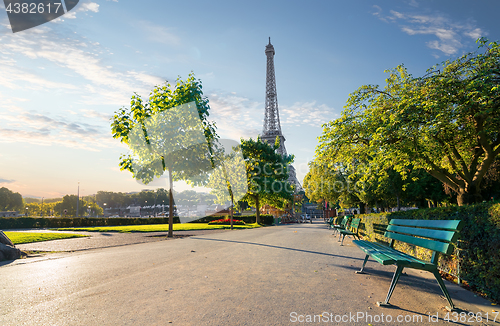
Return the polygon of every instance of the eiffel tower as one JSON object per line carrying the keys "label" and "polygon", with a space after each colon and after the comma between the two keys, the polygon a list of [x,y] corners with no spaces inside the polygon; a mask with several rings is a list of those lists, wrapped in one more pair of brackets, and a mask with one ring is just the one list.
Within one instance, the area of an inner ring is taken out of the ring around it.
{"label": "eiffel tower", "polygon": [[[266,46],[265,53],[267,57],[266,92],[265,109],[265,115],[262,136],[261,134],[261,139],[265,141],[270,145],[274,145],[278,136],[280,145],[276,151],[283,156],[288,155],[284,143],[286,140],[282,133],[280,123],[277,96],[274,63],[274,59],[275,51],[269,36],[269,44]],[[295,168],[291,165],[288,166],[289,176],[288,181],[296,186],[295,191],[301,190],[302,188],[296,176]]]}

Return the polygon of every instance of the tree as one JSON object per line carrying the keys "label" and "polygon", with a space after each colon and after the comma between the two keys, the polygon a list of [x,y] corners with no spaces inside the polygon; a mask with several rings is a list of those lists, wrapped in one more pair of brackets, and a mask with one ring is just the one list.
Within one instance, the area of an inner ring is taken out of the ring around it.
{"label": "tree", "polygon": [[219,157],[217,161],[219,164],[217,168],[211,173],[207,187],[212,188],[210,193],[215,195],[219,204],[224,204],[231,201],[230,218],[231,231],[233,228],[233,213],[235,200],[237,202],[244,197],[248,190],[246,170],[245,163],[241,148],[237,142],[231,142],[228,140],[224,140],[226,146],[223,146],[224,150],[218,152]]}
{"label": "tree", "polygon": [[1,187],[3,188],[0,188],[0,211],[11,211],[15,210],[20,211],[23,209],[23,199],[21,194],[12,192],[12,191],[5,187]]}
{"label": "tree", "polygon": [[402,65],[390,70],[386,86],[381,90],[378,85],[364,85],[351,94],[340,119],[325,124],[317,151],[317,156],[336,161],[350,162],[352,159],[369,157],[383,167],[392,167],[404,176],[409,165],[424,169],[456,193],[459,205],[481,201],[481,182],[500,151],[500,57],[500,44],[493,42],[486,46],[486,39],[479,39],[480,49],[485,50],[481,53],[469,53],[452,61],[447,61],[430,68],[426,76],[413,78]]}
{"label": "tree", "polygon": [[275,151],[279,146],[279,142],[273,146],[271,146],[259,138],[255,140],[251,139],[247,140],[241,139],[241,147],[246,169],[248,193],[243,198],[256,207],[256,223],[260,223],[260,205],[265,202],[273,206],[282,208],[288,203],[292,201],[292,197],[294,190],[293,186],[287,181],[289,176],[288,167],[293,161],[293,155],[282,156]]}
{"label": "tree", "polygon": [[191,73],[186,81],[178,80],[173,90],[167,82],[161,86],[156,86],[150,94],[148,101],[144,102],[138,94],[133,94],[130,109],[123,108],[116,112],[111,125],[113,137],[118,138],[129,147],[132,154],[121,157],[120,168],[132,172],[133,177],[147,184],[156,177],[160,177],[164,172],[168,173],[170,186],[169,197],[169,237],[173,237],[173,181],[184,180],[193,185],[206,183],[208,175],[205,173],[214,167],[212,156],[217,138],[214,125],[208,121],[209,111],[208,99],[203,96],[201,81],[196,79]]}

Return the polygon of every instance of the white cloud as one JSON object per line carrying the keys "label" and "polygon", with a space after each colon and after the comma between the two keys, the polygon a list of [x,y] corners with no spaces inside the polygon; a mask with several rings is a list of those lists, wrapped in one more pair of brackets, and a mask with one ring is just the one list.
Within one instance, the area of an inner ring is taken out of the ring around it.
{"label": "white cloud", "polygon": [[[247,98],[239,96],[235,94],[211,94],[208,96],[212,110],[210,117],[217,124],[217,132],[221,137],[239,140],[240,137],[247,138],[251,137],[254,138],[262,132],[264,117],[264,103],[252,101]],[[308,126],[319,127],[323,124],[337,117],[334,109],[324,105],[318,105],[315,101],[302,103],[298,102],[290,106],[280,105],[279,110],[281,127],[293,126],[295,127]]]}
{"label": "white cloud", "polygon": [[112,138],[108,128],[106,125],[93,124],[71,121],[64,117],[55,116],[29,112],[19,109],[11,114],[5,113],[2,116],[2,122],[0,125],[0,142],[13,143],[25,142],[32,144],[45,146],[54,145],[60,145],[65,147],[76,148],[92,151],[99,151],[106,148],[116,147],[116,143]]}
{"label": "white cloud", "polygon": [[262,126],[257,123],[260,114],[263,122],[263,104],[257,102],[251,101],[247,98],[231,94],[219,94],[213,93],[207,96],[209,100],[209,104],[211,108],[209,119],[215,122],[217,127],[217,132],[220,137],[238,140],[241,138],[255,138],[262,131]]}
{"label": "white cloud", "polygon": [[[427,14],[404,13],[392,10],[390,10],[390,14],[384,15],[381,6],[372,6],[375,10],[374,15],[385,22],[398,24],[401,30],[409,35],[426,35],[433,36],[435,39],[426,42],[427,46],[432,49],[437,50],[447,55],[454,55],[464,46],[462,38],[465,37],[475,40],[481,36],[485,36],[488,34],[479,27],[477,27],[474,21],[460,22],[453,21],[445,15],[439,13]],[[418,3],[413,0],[408,4],[414,7],[418,7]],[[434,57],[439,57],[435,53]]]}
{"label": "white cloud", "polygon": [[[12,89],[22,89],[20,88],[29,89],[77,89],[76,86],[64,83],[50,81],[38,75],[16,67],[12,67],[5,65],[0,65],[0,85]],[[20,86],[23,85],[19,82],[28,82],[24,86]]]}
{"label": "white cloud", "polygon": [[149,85],[153,85],[155,86],[163,84],[165,80],[159,77],[150,75],[142,72],[141,72],[130,71],[126,73],[133,78],[137,80],[142,82],[144,84]]}
{"label": "white cloud", "polygon": [[180,40],[178,36],[174,33],[174,29],[165,27],[161,25],[157,25],[152,23],[148,21],[141,20],[136,22],[136,27],[142,29],[150,42],[163,43],[169,45],[173,45],[177,46],[180,45]]}
{"label": "white cloud", "polygon": [[323,104],[318,106],[315,101],[302,103],[298,102],[289,107],[281,106],[280,111],[280,117],[282,125],[293,125],[298,127],[307,125],[315,127],[320,127],[321,125],[338,117],[338,115],[333,108],[331,108]]}
{"label": "white cloud", "polygon": [[[0,50],[0,60],[6,61],[6,65],[0,65],[0,85],[13,89],[21,87],[35,89],[53,89],[58,88],[78,90],[88,90],[91,94],[83,95],[83,101],[87,104],[99,104],[122,105],[129,102],[130,96],[135,92],[140,94],[147,95],[152,87],[162,83],[165,79],[140,71],[132,71],[122,72],[105,63],[104,56],[107,50],[97,43],[93,43],[83,39],[73,39],[53,37],[49,38],[45,35],[51,29],[44,29],[40,28],[27,31],[13,37],[9,35],[0,36],[0,40],[3,44]],[[72,85],[48,80],[45,76],[50,75],[51,64],[63,69],[73,76],[82,78],[71,78]],[[23,67],[41,67],[48,68],[30,71]],[[88,82],[87,86],[79,86],[78,83]]]}
{"label": "white cloud", "polygon": [[59,18],[60,20],[67,19],[75,19],[78,12],[85,12],[89,11],[97,13],[99,10],[99,4],[92,2],[85,2],[87,3],[82,3],[75,8],[77,9],[74,9],[68,12],[64,15]]}
{"label": "white cloud", "polygon": [[99,10],[99,4],[91,2],[87,3],[84,3],[79,7],[82,8],[80,11],[87,11],[98,12]]}
{"label": "white cloud", "polygon": [[109,123],[109,122],[112,117],[112,115],[96,111],[97,110],[90,110],[84,109],[83,111],[82,109],[83,116],[87,117],[88,118],[96,118],[105,121]]}

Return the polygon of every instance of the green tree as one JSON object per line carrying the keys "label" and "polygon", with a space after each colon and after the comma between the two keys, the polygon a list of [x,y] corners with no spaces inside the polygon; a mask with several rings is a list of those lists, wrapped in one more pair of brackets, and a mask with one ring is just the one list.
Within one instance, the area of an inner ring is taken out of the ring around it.
{"label": "green tree", "polygon": [[235,145],[231,149],[227,148],[219,153],[222,157],[217,160],[219,163],[218,167],[211,173],[207,186],[211,189],[210,193],[215,195],[217,199],[216,202],[220,204],[224,204],[231,201],[230,218],[231,229],[233,229],[233,213],[235,202],[237,202],[244,197],[248,190],[245,162],[243,156],[240,146],[234,141]]}
{"label": "green tree", "polygon": [[209,111],[208,99],[203,96],[201,81],[196,79],[191,73],[187,80],[183,81],[179,78],[173,90],[168,83],[154,88],[146,103],[136,92],[132,97],[130,108],[122,108],[115,114],[111,125],[113,137],[118,138],[130,148],[131,155],[121,157],[120,168],[132,172],[133,177],[147,184],[156,177],[160,177],[164,172],[168,173],[170,186],[169,201],[169,237],[173,237],[173,181],[184,180],[193,185],[199,185],[207,181],[205,173],[214,167],[212,156],[214,145],[218,137],[215,131],[215,126],[208,121]]}
{"label": "green tree", "polygon": [[24,206],[23,203],[23,199],[21,194],[12,192],[12,191],[5,187],[1,187],[3,188],[0,188],[0,211],[22,211]]}
{"label": "green tree", "polygon": [[430,68],[426,76],[413,78],[402,65],[388,71],[387,85],[381,90],[378,85],[364,85],[351,94],[340,119],[327,123],[324,128],[317,151],[318,156],[336,161],[350,162],[354,158],[370,157],[378,164],[386,168],[392,167],[404,176],[409,165],[424,169],[456,193],[459,205],[481,201],[481,182],[500,151],[500,86],[500,45],[494,41],[488,45],[486,40],[479,39],[481,53],[469,53],[461,57]]}
{"label": "green tree", "polygon": [[277,145],[271,146],[259,138],[255,140],[251,139],[247,140],[241,139],[241,147],[246,169],[248,191],[244,198],[248,202],[256,207],[256,222],[260,224],[260,205],[266,203],[276,207],[283,208],[292,201],[293,197],[294,188],[288,181],[288,165],[293,162],[293,156],[291,155],[284,157],[276,153]]}

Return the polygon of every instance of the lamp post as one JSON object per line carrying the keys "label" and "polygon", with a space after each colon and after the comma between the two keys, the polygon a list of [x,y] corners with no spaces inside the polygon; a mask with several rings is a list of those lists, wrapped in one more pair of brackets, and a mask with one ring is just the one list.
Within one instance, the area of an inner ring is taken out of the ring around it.
{"label": "lamp post", "polygon": [[76,214],[76,217],[79,217],[79,212],[78,214],[79,206],[79,183],[81,182],[78,182],[78,186],[77,197]]}
{"label": "lamp post", "polygon": [[43,217],[43,203],[44,197],[42,197],[41,207],[41,211],[40,214],[41,212],[41,217]]}
{"label": "lamp post", "polygon": [[104,205],[103,210],[103,217],[105,217],[105,211],[107,203],[103,203],[103,207]]}
{"label": "lamp post", "polygon": [[28,209],[30,208],[26,207],[26,211],[25,215],[27,218],[28,214]]}

